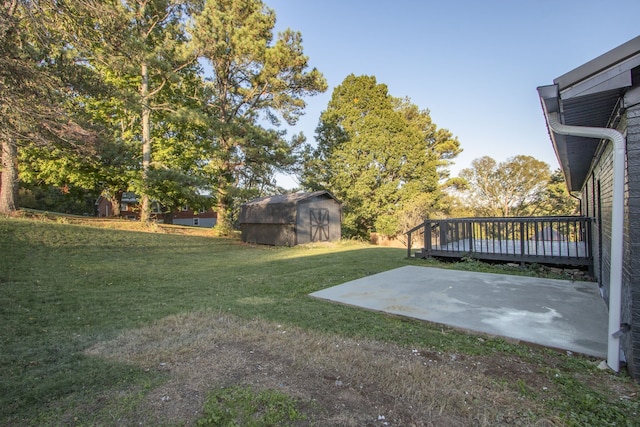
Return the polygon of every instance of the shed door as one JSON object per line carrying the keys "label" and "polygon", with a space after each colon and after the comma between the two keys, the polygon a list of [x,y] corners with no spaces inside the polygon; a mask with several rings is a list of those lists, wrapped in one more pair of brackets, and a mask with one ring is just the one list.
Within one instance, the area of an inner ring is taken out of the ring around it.
{"label": "shed door", "polygon": [[310,224],[311,240],[312,242],[325,241],[329,240],[329,209],[310,209]]}

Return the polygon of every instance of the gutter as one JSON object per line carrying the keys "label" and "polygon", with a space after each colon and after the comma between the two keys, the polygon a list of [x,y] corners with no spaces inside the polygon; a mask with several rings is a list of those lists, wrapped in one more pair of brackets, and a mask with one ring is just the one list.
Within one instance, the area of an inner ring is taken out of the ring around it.
{"label": "gutter", "polygon": [[609,286],[609,309],[607,365],[616,372],[620,370],[620,338],[626,330],[621,325],[621,306],[623,259],[624,223],[624,191],[625,169],[625,152],[626,142],[624,136],[615,129],[564,125],[559,120],[557,112],[548,112],[543,101],[543,107],[549,128],[556,134],[610,140],[613,144],[613,188],[611,230],[611,260]]}

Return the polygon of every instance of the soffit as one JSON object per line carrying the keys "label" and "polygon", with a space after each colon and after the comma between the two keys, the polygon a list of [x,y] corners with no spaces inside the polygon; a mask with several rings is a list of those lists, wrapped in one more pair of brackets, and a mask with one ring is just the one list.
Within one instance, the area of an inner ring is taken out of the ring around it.
{"label": "soffit", "polygon": [[[640,36],[621,46],[553,80],[556,85],[543,87],[538,89],[545,112],[559,111],[561,122],[567,125],[604,128],[617,126],[622,106],[620,101],[628,89],[638,85],[637,71],[640,66]],[[587,177],[594,159],[597,154],[600,141],[596,139],[561,135],[550,132],[555,151],[565,176],[570,191],[577,191],[581,189]]]}

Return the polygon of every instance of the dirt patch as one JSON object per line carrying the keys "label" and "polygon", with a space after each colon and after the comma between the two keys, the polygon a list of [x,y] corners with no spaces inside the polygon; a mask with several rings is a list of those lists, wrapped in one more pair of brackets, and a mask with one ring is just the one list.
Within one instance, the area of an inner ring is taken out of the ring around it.
{"label": "dirt patch", "polygon": [[535,368],[511,356],[492,357],[449,354],[418,348],[404,348],[372,341],[344,339],[261,321],[244,321],[227,315],[201,312],[168,317],[145,328],[126,332],[113,341],[100,343],[87,351],[90,355],[103,357],[138,365],[148,370],[160,370],[168,373],[171,379],[147,395],[143,405],[128,419],[119,421],[125,424],[192,424],[199,418],[207,394],[214,389],[232,385],[249,385],[257,389],[274,389],[288,394],[300,402],[310,419],[298,425],[385,426],[428,426],[433,425],[468,426],[528,424],[535,420],[536,426],[555,425],[554,421],[543,418],[544,407],[512,386],[513,381],[520,381],[532,390],[542,391],[551,387],[535,372]]}

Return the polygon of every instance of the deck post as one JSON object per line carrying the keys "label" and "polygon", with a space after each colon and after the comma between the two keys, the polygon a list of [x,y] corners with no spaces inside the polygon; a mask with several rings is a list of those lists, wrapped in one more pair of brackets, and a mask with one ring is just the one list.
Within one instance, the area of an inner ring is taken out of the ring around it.
{"label": "deck post", "polygon": [[407,258],[411,258],[411,254],[412,238],[412,234],[410,231],[406,234],[408,234],[407,241]]}
{"label": "deck post", "polygon": [[431,242],[431,223],[429,220],[425,219],[424,226],[424,245],[425,257],[426,257],[430,256],[431,250],[432,249]]}
{"label": "deck post", "polygon": [[441,249],[445,247],[449,243],[448,240],[448,223],[445,221],[441,221],[439,224],[439,230],[440,240],[439,244]]}

